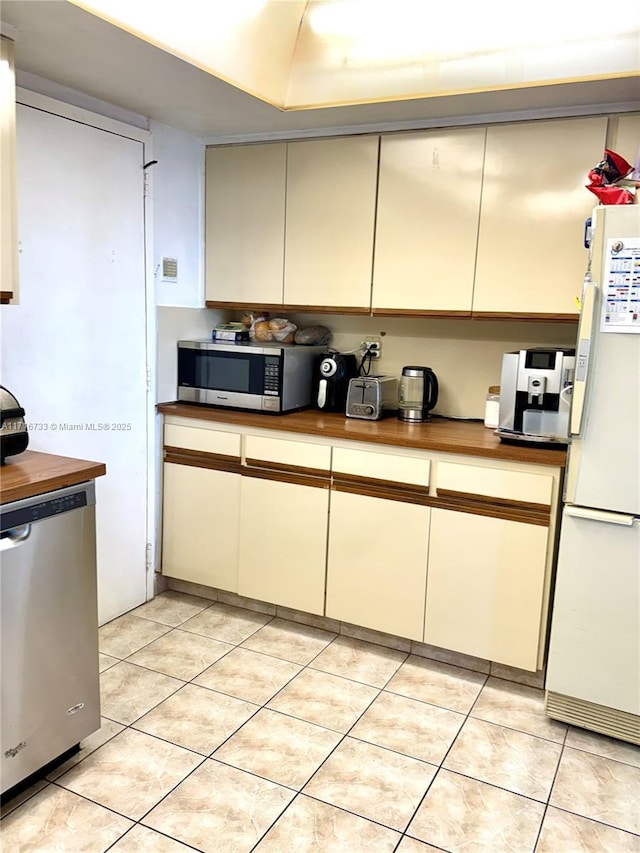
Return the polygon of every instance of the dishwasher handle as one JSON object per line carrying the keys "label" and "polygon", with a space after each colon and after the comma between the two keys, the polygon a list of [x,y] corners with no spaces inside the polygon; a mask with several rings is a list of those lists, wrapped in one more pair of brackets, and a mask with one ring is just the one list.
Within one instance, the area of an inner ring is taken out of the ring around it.
{"label": "dishwasher handle", "polygon": [[0,552],[7,551],[20,545],[28,540],[31,534],[32,528],[32,524],[28,523],[3,532],[0,542]]}

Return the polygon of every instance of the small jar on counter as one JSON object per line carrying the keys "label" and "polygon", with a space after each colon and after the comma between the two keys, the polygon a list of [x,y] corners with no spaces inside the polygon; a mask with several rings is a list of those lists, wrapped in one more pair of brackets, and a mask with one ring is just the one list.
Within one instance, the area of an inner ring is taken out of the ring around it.
{"label": "small jar on counter", "polygon": [[500,386],[490,386],[486,397],[485,406],[484,423],[485,427],[494,429],[498,428],[499,424]]}

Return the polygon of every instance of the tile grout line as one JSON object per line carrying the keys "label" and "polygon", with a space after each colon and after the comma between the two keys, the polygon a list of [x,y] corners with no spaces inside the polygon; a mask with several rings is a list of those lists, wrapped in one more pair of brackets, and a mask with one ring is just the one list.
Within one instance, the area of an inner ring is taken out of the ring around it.
{"label": "tile grout line", "polygon": [[443,768],[444,763],[448,755],[470,716],[472,710],[477,702],[489,679],[491,673],[487,673],[483,682],[475,698],[466,714],[464,715],[465,719],[442,758],[441,762],[438,764],[438,768],[416,808],[413,812],[406,826],[402,838],[406,837],[407,832],[412,822],[415,818],[422,805],[426,799],[429,792],[440,772]]}
{"label": "tile grout line", "polygon": [[[222,762],[218,759],[213,758],[215,752],[219,749],[232,737],[238,732],[252,719],[258,714],[260,710],[272,710],[270,709],[266,709],[266,704],[263,703],[262,705],[257,705],[256,711],[240,726],[236,729],[220,744],[210,753],[207,755],[203,756],[203,760],[196,765],[185,777],[180,780],[162,797],[136,821],[136,824],[140,824],[144,826],[145,825],[140,822],[145,819],[150,813],[152,811],[164,801],[169,795],[175,791],[177,787],[183,783],[209,760],[213,760],[218,762],[224,764],[224,762]],[[282,816],[289,806],[296,798],[300,792],[298,790],[295,795],[292,799],[278,816],[274,822],[275,823]],[[277,617],[273,616],[266,623],[258,628],[251,634],[248,636],[250,637],[252,636],[263,628],[270,624]],[[220,658],[217,660],[221,660],[234,649],[243,647],[239,644],[231,644],[232,648]],[[137,719],[140,719],[163,703],[161,702],[143,714]],[[286,683],[288,684],[307,667],[305,666]],[[334,642],[338,635],[337,635],[324,647],[326,648]],[[323,647],[312,659],[313,660],[324,651]],[[231,765],[226,765],[232,767],[237,770],[241,772],[250,772],[248,771],[241,770]],[[264,777],[260,777],[256,774],[250,773],[250,775],[257,776],[257,778],[266,778]],[[199,673],[192,677],[196,678],[203,673]],[[141,732],[139,733],[146,734],[149,736],[156,737],[153,735],[148,735],[148,733]],[[191,680],[184,684],[189,684],[193,682],[192,678]],[[213,662],[210,666],[214,666],[218,661]],[[267,701],[270,701],[275,697],[271,696]],[[132,725],[127,725],[126,728],[132,728]],[[174,692],[178,692],[183,688],[179,688]],[[245,638],[245,639],[240,642],[244,642],[249,638]],[[210,667],[205,667],[206,669],[201,671],[203,672]],[[178,627],[179,626],[174,626],[173,630]],[[170,741],[163,741],[169,743],[173,743]],[[136,729],[132,729],[135,731],[140,731]],[[285,788],[289,786],[287,786],[280,786]],[[280,688],[279,692],[284,688]],[[131,721],[135,723],[137,720]],[[266,780],[272,782],[274,780]],[[256,703],[249,703],[252,704],[258,704]],[[200,686],[199,684],[194,686]],[[194,753],[200,755],[200,753]],[[229,695],[227,694],[221,694],[224,695]],[[280,784],[278,783],[272,783],[275,784]],[[210,608],[205,608],[206,610]],[[187,619],[183,621],[188,621]],[[166,636],[165,634],[161,636]],[[170,695],[175,695],[174,693]],[[230,698],[235,698],[234,696]],[[292,788],[288,790],[293,790]],[[164,740],[159,738],[157,739]],[[174,745],[178,746],[175,743]],[[271,829],[271,826],[268,828]],[[261,836],[261,838],[263,837],[265,836]],[[184,623],[179,624],[185,624]],[[167,701],[166,700],[161,701]],[[200,611],[203,612],[205,611]],[[169,633],[171,632],[166,632]],[[238,700],[241,701],[243,700]]]}
{"label": "tile grout line", "polygon": [[[256,704],[256,711],[240,726],[220,744],[210,753],[204,756],[200,753],[194,753],[201,756],[202,760],[185,776],[181,779],[163,796],[150,808],[140,817],[136,823],[137,824],[144,826],[141,822],[171,794],[184,782],[191,776],[199,769],[205,765],[207,761],[212,760],[218,760],[212,758],[213,755],[217,749],[218,749],[239,731],[244,727],[249,720],[256,716],[259,711],[264,708],[264,705],[257,705],[257,703],[248,703],[251,704]],[[235,649],[240,648],[240,644],[229,644],[232,648],[209,666],[213,666],[229,654]],[[252,636],[264,627],[272,622],[275,616],[271,616],[267,622],[262,625],[248,636]],[[156,708],[167,699],[161,700],[161,702],[154,706],[143,714],[140,717],[133,721],[134,723]],[[188,684],[192,684],[194,679],[211,667],[207,666],[202,672],[196,674],[190,681],[184,682],[184,687]],[[208,607],[203,609],[200,613],[204,612],[212,607],[219,602],[214,602]],[[175,746],[181,746],[170,741],[165,741],[161,738],[156,738],[158,739],[171,744]],[[145,735],[153,737],[158,737],[145,732],[139,732]],[[181,686],[175,693],[179,692],[182,688]],[[132,726],[128,724],[127,728],[132,728]],[[174,626],[174,631],[177,627],[179,626]],[[185,746],[180,748],[187,749]],[[220,694],[226,696],[229,694]],[[133,729],[135,731],[139,731],[141,730]],[[181,624],[189,620],[185,620]],[[205,635],[197,635],[200,636],[207,636]],[[199,613],[194,615],[200,615]],[[269,615],[268,613],[263,615]],[[193,616],[188,618],[194,618]],[[189,631],[184,633],[190,633]],[[237,701],[243,701],[242,699]],[[193,685],[196,686],[201,686],[199,685]],[[229,697],[232,698],[237,698],[235,697]],[[244,642],[245,640],[240,641]],[[175,839],[176,841],[179,839]]]}
{"label": "tile grout line", "polygon": [[[405,653],[405,658],[400,663],[392,675],[387,678],[383,687],[377,688],[377,693],[359,715],[356,719],[326,756],[323,760],[303,784],[292,799],[281,813],[266,830],[251,849],[253,852],[271,830],[284,815],[298,797],[305,796],[330,807],[337,808],[362,820],[370,820],[370,819],[344,808],[335,805],[308,794],[303,794],[303,790],[312,780],[329,759],[345,741],[349,734],[362,717],[371,707],[381,694],[386,686],[409,657],[409,653]],[[325,651],[342,635],[338,634],[329,642],[326,647],[316,654],[301,671],[308,668],[313,669],[310,665],[321,654]],[[393,828],[375,821],[370,821],[393,831],[399,832]],[[284,687],[283,687],[268,701],[272,701]],[[291,681],[301,673],[299,673],[290,680]],[[402,838],[402,832],[400,835],[399,843]],[[374,685],[364,685],[372,687]]]}

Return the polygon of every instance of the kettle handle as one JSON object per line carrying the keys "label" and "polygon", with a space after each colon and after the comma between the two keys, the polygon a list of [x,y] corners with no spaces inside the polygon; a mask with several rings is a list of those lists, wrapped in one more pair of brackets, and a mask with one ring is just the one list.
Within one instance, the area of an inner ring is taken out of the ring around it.
{"label": "kettle handle", "polygon": [[423,405],[427,412],[430,412],[437,404],[439,392],[439,387],[437,377],[431,369],[425,372],[425,377],[424,400]]}

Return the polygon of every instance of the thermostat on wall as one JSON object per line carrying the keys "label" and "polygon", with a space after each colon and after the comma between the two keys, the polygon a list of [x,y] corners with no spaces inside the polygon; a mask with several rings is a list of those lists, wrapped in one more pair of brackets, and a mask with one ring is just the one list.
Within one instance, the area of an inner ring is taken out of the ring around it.
{"label": "thermostat on wall", "polygon": [[178,278],[178,263],[176,258],[162,257],[161,260],[161,277],[162,281],[171,282],[177,282]]}

